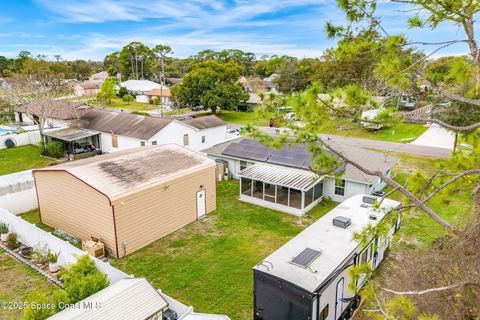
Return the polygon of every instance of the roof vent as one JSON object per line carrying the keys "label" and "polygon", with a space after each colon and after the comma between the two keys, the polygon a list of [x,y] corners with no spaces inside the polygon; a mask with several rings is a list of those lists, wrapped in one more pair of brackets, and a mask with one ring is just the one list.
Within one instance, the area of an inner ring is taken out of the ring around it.
{"label": "roof vent", "polygon": [[372,197],[364,196],[362,200],[363,202],[364,203],[369,205],[374,203],[377,199]]}
{"label": "roof vent", "polygon": [[351,223],[351,219],[343,216],[338,216],[333,219],[333,225],[339,227],[346,229]]}
{"label": "roof vent", "polygon": [[291,263],[292,263],[301,267],[306,268],[317,258],[320,256],[321,252],[310,248],[305,248],[302,252],[292,259]]}

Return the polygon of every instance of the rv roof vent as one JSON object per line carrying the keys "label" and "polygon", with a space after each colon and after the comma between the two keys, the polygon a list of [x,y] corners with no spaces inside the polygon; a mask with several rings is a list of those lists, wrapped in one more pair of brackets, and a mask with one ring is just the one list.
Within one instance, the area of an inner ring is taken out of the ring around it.
{"label": "rv roof vent", "polygon": [[362,203],[368,204],[369,204],[369,205],[374,203],[376,200],[376,198],[365,196],[364,196],[362,201],[364,202]]}
{"label": "rv roof vent", "polygon": [[302,252],[292,259],[292,263],[302,267],[305,268],[309,266],[319,255],[320,257],[320,251],[315,250],[310,248],[305,248]]}
{"label": "rv roof vent", "polygon": [[339,227],[344,228],[344,229],[348,227],[351,223],[351,219],[346,217],[340,216],[338,216],[333,219],[333,225]]}
{"label": "rv roof vent", "polygon": [[373,213],[369,215],[369,219],[372,220],[377,220],[378,218],[376,214]]}

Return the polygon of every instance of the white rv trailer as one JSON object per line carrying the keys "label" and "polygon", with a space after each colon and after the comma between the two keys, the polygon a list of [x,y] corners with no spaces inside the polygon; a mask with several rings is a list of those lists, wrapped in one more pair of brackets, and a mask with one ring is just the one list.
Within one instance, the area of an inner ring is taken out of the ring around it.
{"label": "white rv trailer", "polygon": [[[364,263],[370,263],[373,269],[377,268],[389,249],[394,232],[399,228],[400,216],[394,212],[395,218],[388,236],[384,237],[374,237],[363,247],[358,241],[353,239],[355,233],[359,233],[370,224],[376,225],[385,217],[390,210],[399,206],[399,202],[384,198],[378,211],[370,205],[379,198],[371,195],[356,195],[343,202],[254,267],[254,319],[259,320],[340,320],[348,319],[359,304],[361,298],[348,287],[351,280],[350,271],[353,266]],[[357,282],[357,287],[361,288],[367,280],[365,277]]]}

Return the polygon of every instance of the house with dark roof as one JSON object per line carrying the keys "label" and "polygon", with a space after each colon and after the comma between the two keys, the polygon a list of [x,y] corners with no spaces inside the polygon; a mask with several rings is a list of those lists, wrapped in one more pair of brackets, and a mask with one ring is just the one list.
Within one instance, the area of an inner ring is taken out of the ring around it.
{"label": "house with dark roof", "polygon": [[145,116],[121,112],[97,109],[92,109],[81,117],[76,121],[76,126],[80,129],[84,131],[100,133],[100,143],[99,147],[103,152],[108,153],[132,148],[142,146],[173,143],[197,151],[201,150],[226,141],[227,137],[226,132],[226,123],[217,117],[213,115],[183,120],[179,120],[167,117],[163,117]]}
{"label": "house with dark roof", "polygon": [[[217,162],[217,179],[223,179],[226,175],[240,180],[240,200],[262,206],[297,215],[301,215],[309,211],[325,197],[329,197],[336,202],[341,202],[357,194],[371,194],[384,188],[385,184],[378,177],[369,175],[349,164],[341,163],[332,174],[322,175],[311,169],[312,161],[312,156],[305,145],[286,145],[279,149],[268,147],[254,140],[241,137],[237,139],[225,142],[202,151]],[[330,142],[334,148],[368,169],[382,171],[385,175],[390,176],[392,166],[399,160],[395,157],[349,145]]]}
{"label": "house with dark roof", "polygon": [[88,112],[92,108],[81,102],[77,102],[60,100],[54,100],[49,102],[44,102],[34,101],[21,105],[19,105],[14,108],[15,122],[22,125],[38,124],[38,118],[45,118],[45,127],[64,127],[69,125]]}

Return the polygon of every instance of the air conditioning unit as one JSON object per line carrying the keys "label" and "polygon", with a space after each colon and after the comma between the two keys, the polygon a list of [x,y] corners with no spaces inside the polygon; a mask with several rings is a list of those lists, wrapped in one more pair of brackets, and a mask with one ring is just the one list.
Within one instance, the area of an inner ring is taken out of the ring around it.
{"label": "air conditioning unit", "polygon": [[346,229],[351,223],[351,219],[347,217],[342,216],[338,216],[333,219],[333,225],[338,227]]}
{"label": "air conditioning unit", "polygon": [[92,256],[97,258],[101,258],[105,256],[105,247],[103,242],[90,240],[84,240],[86,241],[82,241],[82,250],[86,251],[88,254]]}

